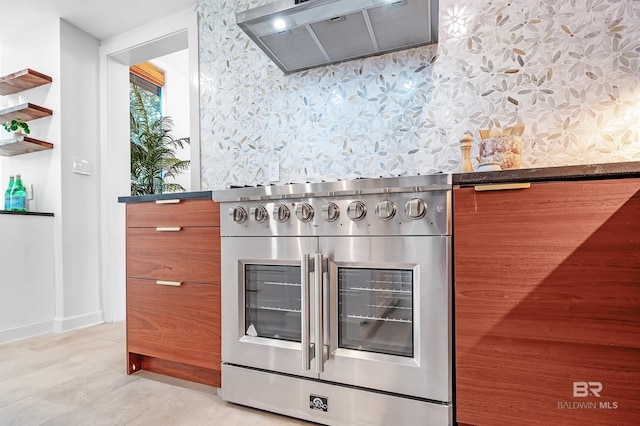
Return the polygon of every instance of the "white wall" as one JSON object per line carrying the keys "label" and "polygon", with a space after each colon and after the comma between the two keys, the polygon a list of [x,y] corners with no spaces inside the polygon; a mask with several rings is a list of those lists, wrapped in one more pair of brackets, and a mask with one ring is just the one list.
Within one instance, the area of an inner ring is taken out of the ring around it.
{"label": "white wall", "polygon": [[[189,68],[188,55],[189,51],[185,49],[168,55],[152,59],[150,62],[165,72],[165,85],[162,92],[163,110],[163,115],[172,117],[174,125],[171,134],[176,139],[190,136],[189,80]],[[191,180],[188,171],[174,179],[167,180],[182,185],[188,192],[191,188]],[[181,149],[177,147],[176,152],[176,157],[185,160],[190,160],[190,144]]]}
{"label": "white wall", "polygon": [[[11,157],[0,157],[0,185],[6,187],[9,174],[22,173],[26,184],[33,183],[38,211],[53,212],[54,260],[52,287],[55,301],[47,315],[53,316],[47,324],[60,331],[89,325],[102,321],[105,309],[107,321],[125,319],[125,238],[124,205],[117,203],[117,197],[129,194],[128,65],[121,62],[124,57],[140,61],[168,53],[165,49],[173,40],[182,43],[176,33],[187,31],[184,37],[193,48],[188,55],[189,109],[196,111],[188,118],[194,148],[199,153],[198,48],[197,15],[190,10],[147,25],[102,43],[57,17],[11,39],[3,39],[0,54],[0,76],[28,67],[52,76],[54,83],[17,94],[54,111],[53,116],[30,122],[33,137],[54,143],[53,150]],[[90,177],[72,173],[73,156],[89,160],[92,171]],[[190,188],[197,190],[200,184],[200,167],[196,157]],[[144,58],[135,55],[145,54],[145,45],[150,41],[156,41],[154,53]],[[23,305],[19,307],[27,314],[47,312],[34,306]],[[106,100],[100,112],[100,98]]]}
{"label": "white wall", "polygon": [[[28,67],[52,77],[53,83],[14,94],[2,97],[3,102],[16,101],[20,95],[27,101],[53,110],[53,116],[30,121],[31,136],[54,144],[55,149],[10,157],[0,157],[1,180],[3,192],[7,185],[9,175],[20,173],[25,184],[33,184],[35,202],[30,205],[32,211],[60,212],[60,185],[59,172],[60,150],[60,60],[59,56],[60,46],[59,32],[60,24],[59,19],[53,19],[30,29],[12,39],[3,40],[0,62],[0,75],[6,75]],[[2,139],[8,135],[1,129]]]}
{"label": "white wall", "polygon": [[[60,114],[62,135],[61,154],[61,170],[63,281],[62,311],[58,315],[63,329],[102,321],[100,281],[99,230],[100,219],[99,208],[99,181],[102,171],[99,166],[99,71],[98,40],[68,23],[62,19],[60,31],[61,93],[61,109]],[[73,173],[73,156],[88,160],[91,167],[91,176]]]}
{"label": "white wall", "polygon": [[2,275],[0,282],[0,343],[47,332],[53,330],[54,308],[54,218],[50,217],[7,214],[0,214],[0,268]]}
{"label": "white wall", "polygon": [[[13,95],[53,110],[53,116],[29,122],[32,137],[54,143],[55,149],[10,157],[0,157],[2,184],[6,187],[8,174],[21,173],[25,184],[33,184],[35,201],[29,208],[53,213],[54,268],[51,282],[54,298],[52,330],[61,331],[102,322],[103,316],[101,308],[99,219],[98,198],[99,181],[98,130],[98,40],[56,17],[8,40],[3,40],[0,76],[26,68],[31,68],[53,77],[53,83]],[[72,174],[72,159],[75,155],[89,160],[94,167],[91,177]],[[42,309],[36,304],[20,306],[25,314]],[[31,216],[25,216],[23,223],[28,229]],[[28,267],[39,267],[30,263]]]}
{"label": "white wall", "polygon": [[[109,172],[109,179],[103,179],[101,183],[102,241],[102,258],[103,306],[105,313],[105,318],[108,322],[123,320],[126,314],[125,297],[126,272],[125,267],[125,232],[126,228],[125,213],[125,205],[117,202],[117,197],[130,194],[129,108],[129,66],[107,57],[101,55],[101,124],[101,167]],[[111,100],[108,104],[104,101],[107,97]]]}
{"label": "white wall", "polygon": [[[52,223],[54,263],[52,279],[45,282],[50,289],[39,288],[40,291],[50,291],[54,296],[50,310],[52,314],[45,324],[53,330],[54,318],[62,314],[62,296],[63,292],[61,190],[60,167],[61,151],[60,90],[60,20],[56,18],[42,23],[15,37],[3,41],[0,75],[5,75],[26,68],[31,68],[52,77],[52,83],[15,94],[5,98],[15,98],[22,96],[28,101],[52,110],[54,115],[29,122],[31,136],[54,144],[54,149],[9,157],[0,157],[3,187],[3,193],[6,188],[8,175],[22,174],[23,184],[32,184],[34,189],[34,202],[29,205],[30,210],[35,210],[55,213]],[[23,313],[21,327],[10,336],[14,338],[27,337],[32,333],[43,332],[37,324],[42,324],[43,318],[38,316],[38,312],[42,310],[38,298],[34,298],[32,302],[21,306]],[[26,234],[30,231],[32,216],[25,216],[22,221],[15,221],[14,225],[23,227],[17,231]],[[17,299],[8,303],[21,303],[19,294],[11,294]],[[26,323],[28,319],[38,322],[32,324]],[[7,268],[3,261],[0,267]],[[3,282],[2,286],[10,284]]]}

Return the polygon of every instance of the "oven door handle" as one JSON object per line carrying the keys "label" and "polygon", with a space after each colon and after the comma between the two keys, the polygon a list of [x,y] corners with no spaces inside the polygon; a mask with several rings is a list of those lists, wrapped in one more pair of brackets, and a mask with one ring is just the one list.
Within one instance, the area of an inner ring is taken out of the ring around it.
{"label": "oven door handle", "polygon": [[310,254],[304,254],[301,263],[301,323],[302,327],[301,336],[302,360],[302,371],[309,371],[311,367],[310,354],[310,301],[310,289],[309,270]]}
{"label": "oven door handle", "polygon": [[315,351],[316,371],[321,374],[324,370],[324,356],[323,351],[324,347],[323,314],[323,255],[320,253],[314,255],[314,273],[315,277],[314,281],[315,287],[316,312],[315,325]]}

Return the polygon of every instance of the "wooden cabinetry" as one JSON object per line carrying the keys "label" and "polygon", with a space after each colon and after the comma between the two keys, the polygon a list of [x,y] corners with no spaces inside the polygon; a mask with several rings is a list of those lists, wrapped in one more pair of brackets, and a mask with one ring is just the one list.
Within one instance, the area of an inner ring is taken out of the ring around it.
{"label": "wooden cabinetry", "polygon": [[186,199],[177,203],[155,202],[127,203],[127,372],[130,374],[142,369],[220,387],[221,353],[221,314],[219,205],[208,199]]}
{"label": "wooden cabinetry", "polygon": [[[0,95],[8,95],[51,83],[53,78],[30,69],[25,69],[15,73],[0,77]],[[53,148],[53,144],[26,136],[21,136],[0,140],[0,155],[6,156],[10,156],[51,149]],[[18,119],[24,122],[52,115],[52,110],[28,102],[2,109],[0,109],[0,123],[8,122],[14,119]]]}
{"label": "wooden cabinetry", "polygon": [[529,425],[637,425],[640,421],[640,221],[640,178],[532,184],[530,189],[480,192],[467,188],[454,190],[454,206],[456,417],[461,424],[486,425],[524,424]]}

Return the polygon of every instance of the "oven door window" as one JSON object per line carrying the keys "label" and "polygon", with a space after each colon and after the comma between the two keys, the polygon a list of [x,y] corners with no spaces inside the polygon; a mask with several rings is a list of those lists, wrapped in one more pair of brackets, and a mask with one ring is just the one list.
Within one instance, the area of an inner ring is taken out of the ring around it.
{"label": "oven door window", "polygon": [[338,346],[342,348],[409,357],[413,357],[413,270],[379,269],[368,269],[340,267],[338,271],[338,297],[339,325]]}
{"label": "oven door window", "polygon": [[263,265],[245,264],[245,335],[299,342],[301,338],[301,266],[273,265]]}

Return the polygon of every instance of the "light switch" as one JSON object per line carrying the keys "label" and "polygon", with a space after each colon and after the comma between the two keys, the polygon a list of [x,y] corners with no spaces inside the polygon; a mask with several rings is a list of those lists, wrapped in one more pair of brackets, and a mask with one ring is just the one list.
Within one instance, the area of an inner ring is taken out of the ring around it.
{"label": "light switch", "polygon": [[90,175],[91,173],[91,169],[89,161],[78,157],[73,157],[73,172],[76,173],[86,175]]}

